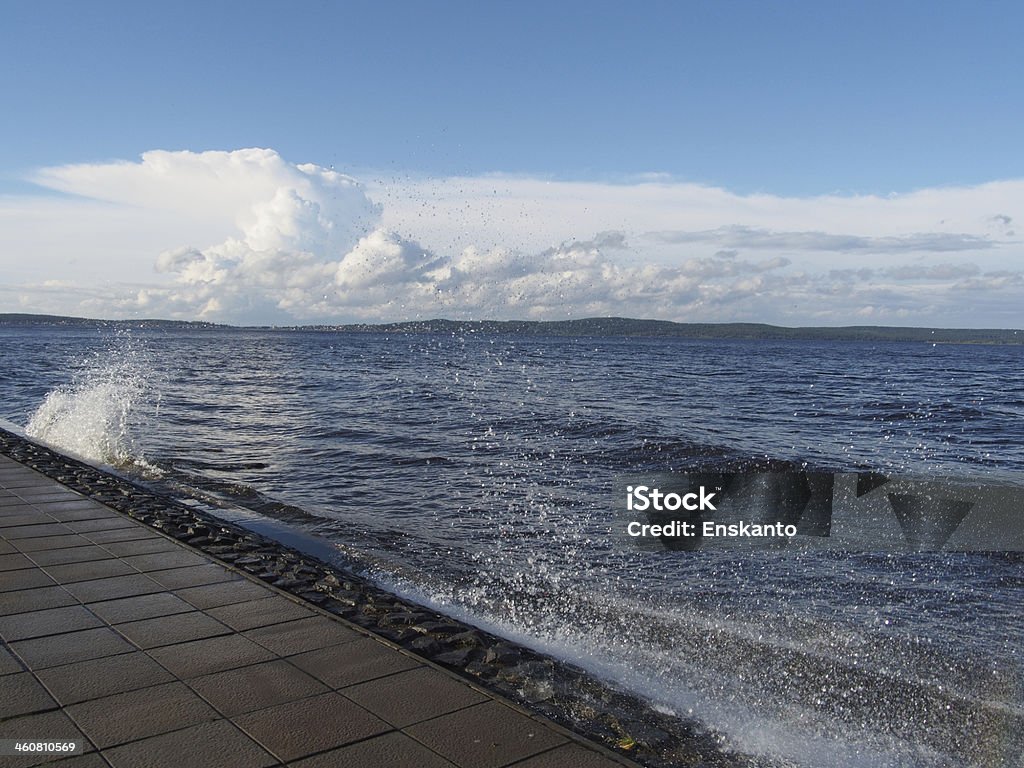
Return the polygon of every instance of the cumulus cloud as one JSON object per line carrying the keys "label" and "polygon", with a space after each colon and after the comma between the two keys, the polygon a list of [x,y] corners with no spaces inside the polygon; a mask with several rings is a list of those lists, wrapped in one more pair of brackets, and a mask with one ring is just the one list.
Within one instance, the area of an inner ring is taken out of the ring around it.
{"label": "cumulus cloud", "polygon": [[0,255],[12,263],[43,242],[53,254],[61,243],[46,241],[47,222],[103,222],[63,247],[78,266],[51,256],[0,288],[0,298],[18,309],[111,317],[160,316],[260,324],[447,317],[544,318],[614,314],[696,321],[753,321],[834,324],[855,321],[945,323],[959,316],[976,325],[986,296],[1001,320],[981,319],[989,325],[1020,325],[1012,300],[1024,297],[1024,281],[1017,266],[1022,246],[1008,227],[1024,196],[1024,183],[1008,182],[882,198],[869,196],[792,199],[767,195],[739,196],[724,190],[648,177],[628,184],[577,183],[518,178],[369,181],[366,186],[343,174],[312,164],[292,164],[267,148],[228,152],[146,152],[139,161],[65,166],[38,171],[35,182],[78,198],[0,201],[0,220],[36,222],[6,243],[0,234]]}
{"label": "cumulus cloud", "polygon": [[381,208],[371,202],[355,178],[312,164],[291,164],[271,149],[230,150],[201,152],[152,150],[141,155],[140,161],[69,165],[40,169],[29,178],[44,187],[87,198],[126,205],[135,209],[168,211],[187,218],[200,217],[231,223],[245,231],[255,249],[314,242],[341,242],[375,223]]}

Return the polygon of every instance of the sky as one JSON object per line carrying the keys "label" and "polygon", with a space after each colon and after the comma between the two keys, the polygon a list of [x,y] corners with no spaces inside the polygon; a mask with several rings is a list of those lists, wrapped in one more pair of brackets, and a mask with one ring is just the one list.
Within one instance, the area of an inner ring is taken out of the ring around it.
{"label": "sky", "polygon": [[1024,156],[1024,53],[1017,36],[1024,20],[1021,3],[619,2],[367,3],[359,2],[5,2],[0,10],[0,312],[43,312],[107,318],[157,317],[254,324],[390,321],[432,317],[553,319],[616,315],[698,322],[750,321],[794,325],[1024,326]]}

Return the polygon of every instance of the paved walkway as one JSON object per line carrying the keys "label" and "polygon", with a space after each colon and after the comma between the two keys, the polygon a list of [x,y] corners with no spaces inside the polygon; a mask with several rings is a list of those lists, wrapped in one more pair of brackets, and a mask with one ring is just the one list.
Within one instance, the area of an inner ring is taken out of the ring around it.
{"label": "paved walkway", "polygon": [[[10,459],[0,458],[0,740],[83,741],[85,753],[60,761],[62,768],[124,767],[253,768],[268,766],[371,768],[614,768],[625,765],[571,734],[307,604],[298,602]],[[36,755],[0,756],[0,766],[27,766],[59,758]]]}

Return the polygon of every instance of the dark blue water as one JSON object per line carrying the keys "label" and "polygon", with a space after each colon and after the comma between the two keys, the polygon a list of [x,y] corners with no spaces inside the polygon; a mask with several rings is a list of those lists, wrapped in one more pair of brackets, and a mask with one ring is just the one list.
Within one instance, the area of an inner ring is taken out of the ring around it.
{"label": "dark blue water", "polygon": [[995,554],[643,553],[624,547],[610,500],[615,477],[627,473],[785,461],[827,470],[866,468],[900,474],[1024,485],[1024,348],[956,345],[527,338],[509,336],[147,331],[124,334],[40,328],[0,332],[0,415],[69,450],[118,465],[177,493],[229,500],[331,540],[343,561],[394,590],[577,663],[643,696],[653,707],[698,718],[719,732],[725,745],[799,765],[904,766],[1022,765],[1024,709],[1024,566],[1018,557]]}

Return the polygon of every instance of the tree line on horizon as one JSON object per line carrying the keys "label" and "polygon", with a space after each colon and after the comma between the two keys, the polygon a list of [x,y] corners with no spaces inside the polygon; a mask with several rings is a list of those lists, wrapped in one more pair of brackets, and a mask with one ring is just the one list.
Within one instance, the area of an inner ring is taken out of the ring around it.
{"label": "tree line on horizon", "polygon": [[1024,344],[1024,331],[1012,329],[961,329],[883,326],[789,327],[757,323],[680,323],[671,321],[612,317],[550,321],[532,320],[459,320],[437,319],[375,324],[318,324],[287,326],[235,326],[209,322],[154,319],[108,320],[24,313],[0,313],[0,327],[123,327],[204,330],[236,330],[338,332],[399,334],[410,333],[468,333],[546,336],[666,338],[718,340],[801,340],[1009,344]]}

